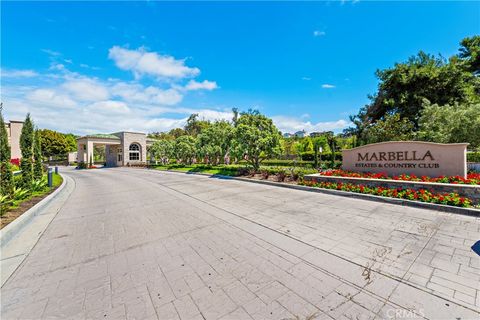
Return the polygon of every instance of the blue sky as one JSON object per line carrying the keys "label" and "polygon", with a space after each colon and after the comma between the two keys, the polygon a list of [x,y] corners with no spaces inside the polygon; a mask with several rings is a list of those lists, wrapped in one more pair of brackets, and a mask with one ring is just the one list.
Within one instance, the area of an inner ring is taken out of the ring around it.
{"label": "blue sky", "polygon": [[457,53],[459,40],[480,33],[480,2],[399,2],[335,1],[325,2],[205,2],[134,2],[47,2],[2,2],[1,51],[2,93],[6,119],[22,119],[29,111],[39,127],[80,134],[123,130],[162,131],[183,125],[189,113],[196,112],[206,119],[229,118],[232,106],[244,110],[255,108],[271,117],[282,131],[308,130],[332,130],[339,132],[348,125],[348,117],[368,102],[367,95],[375,92],[377,84],[374,74],[376,69],[389,67],[421,50],[447,57]]}

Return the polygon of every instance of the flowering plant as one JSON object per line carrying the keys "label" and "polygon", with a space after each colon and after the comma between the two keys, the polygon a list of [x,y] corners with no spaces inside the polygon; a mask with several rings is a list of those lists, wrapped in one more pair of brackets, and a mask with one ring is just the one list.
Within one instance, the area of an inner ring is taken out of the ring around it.
{"label": "flowering plant", "polygon": [[415,175],[411,175],[403,174],[396,176],[389,176],[385,173],[374,173],[364,172],[366,173],[355,172],[338,169],[330,170],[324,172],[320,172],[320,175],[327,176],[350,177],[360,178],[379,179],[401,180],[406,181],[414,181],[429,182],[442,183],[461,184],[480,185],[480,173],[469,173],[466,178],[459,176],[443,176],[435,178],[424,176],[418,177]]}
{"label": "flowering plant", "polygon": [[436,193],[423,189],[418,190],[398,188],[371,187],[364,185],[360,185],[349,183],[320,182],[310,181],[303,181],[302,184],[308,186],[329,189],[333,189],[351,192],[376,195],[388,197],[405,199],[426,202],[457,206],[462,207],[471,207],[472,201],[468,198],[462,197],[455,193]]}
{"label": "flowering plant", "polygon": [[470,207],[473,201],[468,198],[459,196],[457,193],[436,193],[423,189],[418,190],[398,188],[370,187],[362,184],[342,183],[308,181],[304,181],[300,184],[308,186],[328,189],[332,189],[358,193],[375,195],[387,197],[411,200],[455,206],[462,207]]}
{"label": "flowering plant", "polygon": [[14,158],[10,160],[10,163],[17,166],[20,166],[20,159],[18,158]]}

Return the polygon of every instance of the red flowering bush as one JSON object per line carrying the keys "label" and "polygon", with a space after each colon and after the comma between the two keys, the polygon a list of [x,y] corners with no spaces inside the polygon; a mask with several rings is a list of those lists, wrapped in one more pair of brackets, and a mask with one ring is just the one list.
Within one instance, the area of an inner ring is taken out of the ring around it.
{"label": "red flowering bush", "polygon": [[411,200],[455,206],[462,207],[470,207],[473,201],[466,197],[462,197],[455,193],[436,193],[423,189],[419,190],[396,188],[371,187],[364,185],[360,185],[349,183],[318,182],[314,181],[304,181],[300,184],[308,186],[328,189],[332,189],[358,193],[377,195],[387,197]]}
{"label": "red flowering bush", "polygon": [[379,179],[401,180],[406,181],[414,181],[429,182],[442,183],[461,184],[480,185],[480,173],[469,173],[466,178],[459,176],[443,176],[435,178],[424,176],[418,177],[415,175],[410,175],[404,174],[390,177],[385,173],[370,173],[368,172],[364,173],[341,170],[342,169],[336,169],[323,172],[320,172],[320,175],[327,176],[350,177],[360,178]]}
{"label": "red flowering bush", "polygon": [[11,159],[10,162],[12,164],[18,166],[20,166],[20,159],[18,158],[13,158],[15,159]]}

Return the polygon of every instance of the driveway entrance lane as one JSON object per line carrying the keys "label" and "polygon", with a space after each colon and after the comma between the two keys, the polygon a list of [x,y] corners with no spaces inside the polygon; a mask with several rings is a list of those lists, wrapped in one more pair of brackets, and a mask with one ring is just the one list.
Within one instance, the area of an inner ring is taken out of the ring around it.
{"label": "driveway entrance lane", "polygon": [[[310,244],[353,262],[361,265],[367,270],[373,270],[398,279],[439,296],[477,310],[480,304],[479,297],[480,269],[476,268],[479,259],[468,248],[480,235],[479,219],[465,216],[448,214],[427,210],[389,205],[367,201],[320,194],[309,194],[301,191],[256,185],[247,188],[248,194],[238,192],[237,184],[244,183],[222,180],[218,181],[217,197],[209,199],[207,193],[198,192],[206,178],[210,181],[215,179],[200,177],[197,181],[190,181],[188,189],[192,196]],[[165,173],[162,177],[162,183],[180,192],[184,191],[178,183],[181,174]],[[174,186],[170,186],[170,179],[177,181]],[[230,190],[230,185],[234,185],[235,191]],[[457,232],[452,235],[452,229]]]}
{"label": "driveway entrance lane", "polygon": [[[383,318],[394,310],[402,310],[406,306],[425,310],[427,317],[437,319],[461,316],[465,319],[477,317],[476,313],[452,303],[447,307],[443,299],[403,284],[393,291],[398,282],[374,272],[370,276],[371,281],[365,280],[363,267],[293,239],[292,235],[261,226],[258,222],[245,220],[240,213],[229,213],[237,203],[243,207],[249,219],[268,209],[268,202],[257,196],[259,203],[244,201],[242,189],[250,195],[263,195],[263,199],[284,198],[286,204],[295,201],[309,202],[310,193],[293,192],[290,198],[287,190],[231,181],[130,169],[110,169],[69,173],[77,182],[77,188],[23,265],[2,289],[2,319],[51,317],[79,319],[85,318],[232,319],[276,319],[317,315],[319,319],[348,317]],[[233,190],[237,197],[230,198],[228,210],[208,201],[193,198],[181,189],[182,181],[186,188],[198,188],[197,196],[218,193],[212,202]],[[295,226],[294,220],[285,221],[279,214],[277,224]],[[202,193],[202,184],[208,187],[209,193]],[[324,195],[316,195],[328,202]]]}

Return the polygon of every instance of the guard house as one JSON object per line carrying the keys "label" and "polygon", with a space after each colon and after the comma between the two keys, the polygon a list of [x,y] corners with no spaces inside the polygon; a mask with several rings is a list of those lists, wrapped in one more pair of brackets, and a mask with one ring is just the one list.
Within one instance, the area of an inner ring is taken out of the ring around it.
{"label": "guard house", "polygon": [[118,133],[106,134],[98,134],[88,135],[78,138],[77,137],[78,162],[89,163],[93,156],[94,145],[104,145],[105,147],[106,166],[112,167],[145,164],[147,161],[147,146],[151,141],[147,141],[146,133],[130,132],[116,132]]}

